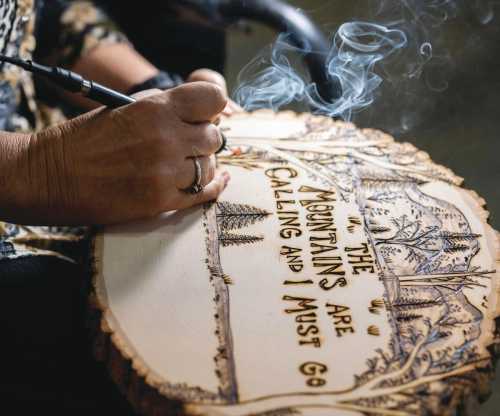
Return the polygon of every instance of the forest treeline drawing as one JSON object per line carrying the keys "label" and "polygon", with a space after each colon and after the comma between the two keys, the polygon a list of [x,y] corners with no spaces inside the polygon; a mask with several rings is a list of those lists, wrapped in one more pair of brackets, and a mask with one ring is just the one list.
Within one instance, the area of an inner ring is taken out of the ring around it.
{"label": "forest treeline drawing", "polygon": [[219,242],[223,247],[243,245],[255,243],[263,240],[263,236],[236,233],[235,231],[254,224],[263,220],[271,214],[263,209],[245,204],[230,203],[226,201],[216,202],[216,217],[219,230]]}

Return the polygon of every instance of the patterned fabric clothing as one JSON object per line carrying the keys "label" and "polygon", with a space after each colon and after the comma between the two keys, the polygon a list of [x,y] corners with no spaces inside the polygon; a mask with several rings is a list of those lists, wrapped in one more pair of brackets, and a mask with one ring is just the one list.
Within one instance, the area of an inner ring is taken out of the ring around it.
{"label": "patterned fabric clothing", "polygon": [[[0,0],[0,53],[9,56],[19,56],[25,59],[35,58],[41,62],[49,60],[53,64],[69,66],[101,42],[126,42],[125,36],[119,32],[105,14],[89,1],[46,0]],[[37,94],[32,74],[10,64],[0,64],[0,131],[33,132],[64,120],[63,112],[56,106],[43,102]],[[54,255],[70,260],[74,257],[72,247],[86,236],[86,229],[81,227],[28,227],[0,222],[0,260],[15,258],[32,255]]]}

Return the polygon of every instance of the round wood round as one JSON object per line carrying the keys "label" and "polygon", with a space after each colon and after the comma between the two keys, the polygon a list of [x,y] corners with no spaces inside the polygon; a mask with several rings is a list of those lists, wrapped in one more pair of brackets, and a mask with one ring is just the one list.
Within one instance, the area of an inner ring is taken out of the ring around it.
{"label": "round wood round", "polygon": [[460,188],[461,178],[430,160],[428,155],[377,130],[358,130],[354,125],[308,114],[261,112],[237,114],[221,123],[230,147],[218,158],[220,166],[230,172],[232,179],[219,201],[180,212],[167,213],[153,220],[108,228],[94,239],[95,280],[91,301],[95,331],[96,357],[106,362],[115,381],[140,413],[151,415],[170,414],[242,416],[335,415],[451,415],[457,407],[488,394],[494,355],[500,343],[494,320],[500,315],[499,249],[497,235],[488,224],[483,200],[473,192]]}

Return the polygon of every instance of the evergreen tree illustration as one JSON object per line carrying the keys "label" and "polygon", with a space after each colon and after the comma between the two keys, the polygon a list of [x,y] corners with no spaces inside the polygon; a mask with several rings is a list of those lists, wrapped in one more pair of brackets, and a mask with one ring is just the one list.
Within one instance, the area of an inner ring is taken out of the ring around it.
{"label": "evergreen tree illustration", "polygon": [[468,250],[469,248],[469,246],[461,244],[455,244],[457,245],[453,245],[444,248],[444,252],[449,253],[460,252],[464,252]]}
{"label": "evergreen tree illustration", "polygon": [[220,236],[219,240],[223,247],[244,245],[247,244],[252,244],[263,240],[263,237],[250,235],[241,235],[229,233],[224,233]]}
{"label": "evergreen tree illustration", "polygon": [[398,298],[391,306],[395,309],[400,310],[410,310],[428,308],[433,307],[441,303],[435,300],[423,299],[416,297],[403,297]]}
{"label": "evergreen tree illustration", "polygon": [[374,234],[380,234],[389,231],[391,231],[391,229],[387,227],[375,225],[373,225],[368,227],[370,232]]}
{"label": "evergreen tree illustration", "polygon": [[402,322],[409,322],[417,320],[422,318],[424,316],[420,314],[403,312],[404,313],[401,313],[397,314],[396,319],[397,321]]}
{"label": "evergreen tree illustration", "polygon": [[217,219],[221,230],[226,231],[235,230],[254,224],[259,221],[263,221],[270,213],[262,209],[245,204],[237,204],[224,201],[224,202],[217,202]]}
{"label": "evergreen tree illustration", "polygon": [[439,235],[440,238],[448,242],[452,245],[456,244],[460,242],[471,241],[480,237],[482,236],[480,234],[470,233],[457,233],[445,231],[442,231]]}
{"label": "evergreen tree illustration", "polygon": [[[428,181],[419,178],[408,176],[404,176],[397,174],[384,174],[380,172],[374,171],[372,172],[368,171],[360,178],[362,186],[368,189],[388,189],[391,185],[395,186],[420,185],[426,184]],[[367,199],[373,199],[377,200],[377,196],[375,196]]]}
{"label": "evergreen tree illustration", "polygon": [[471,233],[459,233],[443,231],[437,236],[445,243],[444,252],[448,253],[459,252],[463,252],[467,251],[471,247],[467,244],[478,239],[482,235]]}

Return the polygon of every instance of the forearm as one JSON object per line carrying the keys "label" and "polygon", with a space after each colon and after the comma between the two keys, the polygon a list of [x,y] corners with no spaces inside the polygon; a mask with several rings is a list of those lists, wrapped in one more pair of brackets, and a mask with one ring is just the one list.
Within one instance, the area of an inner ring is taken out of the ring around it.
{"label": "forearm", "polygon": [[[157,68],[148,61],[137,52],[127,43],[116,43],[114,44],[104,44],[96,47],[91,51],[79,59],[71,69],[89,79],[93,80],[118,91],[125,92],[133,86],[143,82],[148,79],[154,76],[159,72]],[[66,99],[83,108],[91,109],[100,105],[81,96],[69,93],[63,93]]]}
{"label": "forearm", "polygon": [[[34,59],[42,63],[64,67],[79,72],[86,77],[123,92],[127,90],[132,86],[154,76],[158,70],[133,49],[125,36],[104,11],[90,1],[53,0],[49,2],[43,2],[38,12],[37,46],[35,51]],[[78,105],[88,109],[93,108],[96,104],[75,95],[60,91],[61,95]]]}
{"label": "forearm", "polygon": [[72,207],[71,202],[75,199],[73,193],[72,175],[67,173],[72,171],[68,165],[66,150],[68,140],[64,141],[64,136],[74,136],[72,131],[76,130],[80,120],[75,119],[61,125],[52,127],[33,134],[27,134],[0,132],[0,220],[18,224],[43,225],[49,225],[58,224]]}
{"label": "forearm", "polygon": [[28,219],[23,217],[30,212],[33,206],[43,199],[42,193],[45,187],[36,181],[42,181],[43,175],[36,175],[31,164],[29,149],[33,136],[24,134],[0,132],[0,220],[12,222],[24,222]]}

